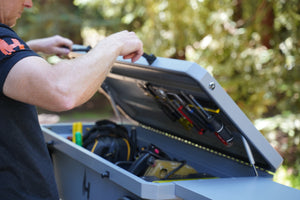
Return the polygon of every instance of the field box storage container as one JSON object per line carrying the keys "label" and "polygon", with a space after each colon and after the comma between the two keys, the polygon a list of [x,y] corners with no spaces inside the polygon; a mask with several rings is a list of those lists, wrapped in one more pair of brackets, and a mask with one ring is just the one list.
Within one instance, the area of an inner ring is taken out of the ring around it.
{"label": "field box storage container", "polygon": [[[154,152],[141,154],[129,164],[135,163],[139,171],[141,165],[155,171],[147,175],[135,173],[127,168],[110,161],[93,153],[89,150],[74,143],[68,139],[72,134],[72,124],[59,123],[52,125],[42,125],[43,133],[52,157],[56,179],[59,190],[60,198],[64,200],[135,200],[146,199],[169,200],[232,200],[273,199],[300,200],[300,191],[277,183],[272,182],[273,174],[281,164],[283,160],[219,84],[205,69],[193,62],[158,57],[146,58],[142,57],[135,63],[118,58],[108,76],[102,85],[101,90],[109,99],[116,113],[117,123],[126,127],[131,136],[135,136],[136,146],[133,150],[154,146]],[[171,159],[166,161],[170,166],[164,164],[164,159],[150,155],[154,153],[166,155]],[[87,123],[82,126],[84,134],[93,127],[95,123]],[[177,174],[182,167],[186,173],[189,167],[197,173]],[[170,177],[163,178],[157,176]]]}

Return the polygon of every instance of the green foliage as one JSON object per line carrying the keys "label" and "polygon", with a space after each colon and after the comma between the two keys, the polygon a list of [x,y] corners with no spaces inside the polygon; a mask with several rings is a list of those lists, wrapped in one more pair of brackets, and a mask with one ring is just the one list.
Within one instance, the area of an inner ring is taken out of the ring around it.
{"label": "green foliage", "polygon": [[[297,189],[300,189],[300,174],[294,174],[295,170],[292,168],[284,165],[279,168],[274,176],[274,181],[277,182],[278,182],[287,186],[293,187]],[[299,167],[300,163],[297,163],[299,164],[294,166],[297,171],[299,171],[300,170]]]}
{"label": "green foliage", "polygon": [[275,149],[281,154],[284,159],[283,167],[280,168],[276,173],[275,177],[275,181],[282,181],[286,184],[293,187],[300,189],[300,135],[300,114],[286,114],[282,115],[278,115],[269,118],[261,119],[255,121],[255,125],[266,137],[270,142]]}
{"label": "green foliage", "polygon": [[82,43],[82,39],[80,33],[81,28],[82,20],[79,9],[73,5],[73,0],[45,0],[38,2],[40,3],[35,2],[33,9],[26,9],[22,17],[18,22],[14,29],[25,41],[36,38],[46,37],[58,34],[72,39],[76,43]]}

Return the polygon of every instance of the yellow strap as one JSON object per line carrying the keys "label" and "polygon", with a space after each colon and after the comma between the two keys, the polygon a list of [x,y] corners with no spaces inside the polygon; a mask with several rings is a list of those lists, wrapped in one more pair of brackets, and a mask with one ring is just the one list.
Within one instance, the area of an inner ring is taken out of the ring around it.
{"label": "yellow strap", "polygon": [[130,145],[127,139],[123,138],[123,139],[127,145],[127,150],[128,148],[127,155],[127,162],[130,158]]}
{"label": "yellow strap", "polygon": [[[127,162],[130,158],[130,145],[127,139],[123,138],[123,139],[125,142],[127,146],[128,151],[127,152]],[[96,139],[92,149],[91,148],[91,152],[95,153],[94,152],[94,151],[98,143],[98,139],[97,141]]]}
{"label": "yellow strap", "polygon": [[95,152],[94,151],[98,143],[98,140],[95,140],[95,142],[91,151],[91,152]]}

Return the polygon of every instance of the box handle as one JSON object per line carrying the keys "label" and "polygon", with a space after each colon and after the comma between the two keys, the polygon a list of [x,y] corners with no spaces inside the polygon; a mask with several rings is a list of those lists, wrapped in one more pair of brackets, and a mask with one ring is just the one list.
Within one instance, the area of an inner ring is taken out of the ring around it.
{"label": "box handle", "polygon": [[156,59],[156,56],[152,54],[148,55],[150,54],[145,53],[144,52],[142,56],[147,60],[147,61],[150,66]]}

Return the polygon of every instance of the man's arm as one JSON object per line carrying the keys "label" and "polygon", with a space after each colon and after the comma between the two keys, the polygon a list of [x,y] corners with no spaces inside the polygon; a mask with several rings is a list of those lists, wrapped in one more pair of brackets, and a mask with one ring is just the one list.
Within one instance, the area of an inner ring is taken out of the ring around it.
{"label": "man's arm", "polygon": [[68,39],[58,35],[54,36],[45,38],[31,40],[27,42],[27,44],[33,51],[48,54],[63,55],[67,55],[70,51],[72,47],[73,43],[72,41]]}
{"label": "man's arm", "polygon": [[124,31],[112,35],[102,40],[88,53],[75,59],[69,60],[65,60],[55,65],[50,65],[43,59],[39,57],[28,57],[21,60],[12,68],[8,75],[3,88],[4,94],[13,99],[38,106],[53,111],[62,111],[71,109],[84,103],[94,95],[106,77],[118,55],[131,58],[133,62],[139,59],[143,52],[143,47],[142,43],[133,32]]}

